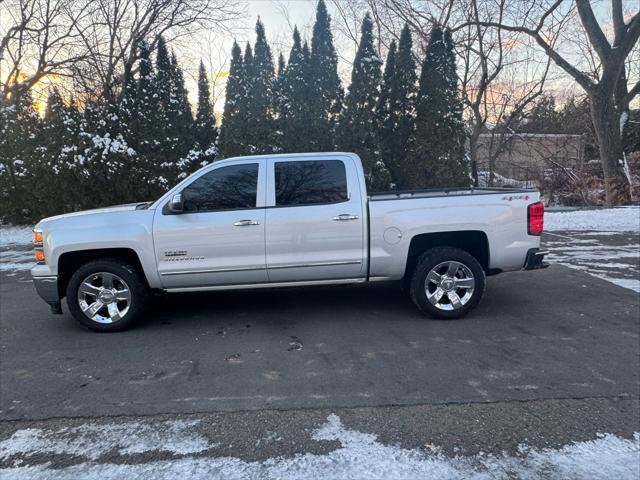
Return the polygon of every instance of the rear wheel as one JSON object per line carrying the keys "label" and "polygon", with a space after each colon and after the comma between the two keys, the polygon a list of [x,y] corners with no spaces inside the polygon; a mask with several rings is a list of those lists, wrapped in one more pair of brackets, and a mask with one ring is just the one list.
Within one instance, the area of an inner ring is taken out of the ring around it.
{"label": "rear wheel", "polygon": [[78,269],[71,278],[68,285],[66,294],[68,307],[75,319],[85,326],[96,331],[119,331],[130,327],[141,315],[146,304],[148,294],[147,287],[141,275],[134,266],[112,259],[107,259],[89,262]]}
{"label": "rear wheel", "polygon": [[478,305],[484,293],[485,287],[485,276],[484,271],[477,259],[465,251],[450,247],[437,247],[427,251],[419,258],[418,263],[411,278],[410,289],[410,294],[413,301],[422,312],[434,318],[447,319],[460,318]]}

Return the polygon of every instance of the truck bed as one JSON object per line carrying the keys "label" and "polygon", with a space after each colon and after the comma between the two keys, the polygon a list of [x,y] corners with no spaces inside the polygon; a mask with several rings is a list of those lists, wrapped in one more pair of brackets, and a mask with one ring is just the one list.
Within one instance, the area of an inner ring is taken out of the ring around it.
{"label": "truck bed", "polygon": [[477,195],[506,194],[513,193],[525,193],[530,192],[534,193],[538,191],[534,189],[506,188],[493,187],[474,187],[470,188],[434,189],[421,189],[383,192],[374,192],[369,195],[369,201],[377,201],[421,198],[442,197]]}
{"label": "truck bed", "polygon": [[539,237],[527,234],[527,206],[539,200],[539,192],[534,190],[505,188],[458,188],[383,192],[369,195],[370,255],[370,279],[400,279],[404,274],[405,264],[398,259],[408,258],[411,244],[418,236],[428,234],[446,235],[455,232],[463,232],[481,235],[479,242],[486,244],[488,251],[488,268],[503,271],[520,270],[529,249],[539,247]]}

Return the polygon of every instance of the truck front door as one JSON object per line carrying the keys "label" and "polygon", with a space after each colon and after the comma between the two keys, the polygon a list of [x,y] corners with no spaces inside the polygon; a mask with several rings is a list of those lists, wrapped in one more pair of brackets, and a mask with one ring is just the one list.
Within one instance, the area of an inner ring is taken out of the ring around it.
{"label": "truck front door", "polygon": [[154,245],[159,274],[164,288],[202,287],[241,284],[266,283],[267,279],[265,256],[265,208],[266,160],[260,159],[216,165],[196,178],[182,190],[184,205],[184,213],[172,214],[165,208],[159,208],[154,219]]}

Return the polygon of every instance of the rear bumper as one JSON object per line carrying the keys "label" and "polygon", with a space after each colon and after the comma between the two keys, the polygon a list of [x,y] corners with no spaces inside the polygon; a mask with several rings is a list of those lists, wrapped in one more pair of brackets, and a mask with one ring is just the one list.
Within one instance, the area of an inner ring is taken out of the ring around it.
{"label": "rear bumper", "polygon": [[62,314],[58,285],[58,276],[43,276],[37,277],[32,277],[36,291],[41,298],[50,305],[53,314]]}
{"label": "rear bumper", "polygon": [[527,253],[525,263],[523,267],[524,270],[528,270],[543,269],[549,267],[548,263],[544,262],[544,257],[550,252],[537,248],[530,248]]}

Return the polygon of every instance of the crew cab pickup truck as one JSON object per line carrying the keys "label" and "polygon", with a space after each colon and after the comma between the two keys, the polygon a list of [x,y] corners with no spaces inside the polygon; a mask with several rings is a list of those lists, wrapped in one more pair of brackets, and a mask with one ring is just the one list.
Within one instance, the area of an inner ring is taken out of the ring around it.
{"label": "crew cab pickup truck", "polygon": [[463,316],[478,304],[485,290],[485,275],[546,267],[539,247],[544,211],[538,192],[527,190],[470,188],[435,191],[431,190],[367,194],[361,161],[355,153],[325,153],[252,156],[217,161],[202,168],[155,201],[66,214],[41,220],[33,230],[37,263],[31,271],[37,293],[52,307],[52,313],[61,313],[61,299],[66,296],[69,310],[80,323],[94,330],[113,331],[128,327],[143,314],[147,299],[156,292],[178,292],[337,284],[405,280],[411,297],[419,310],[430,317],[451,319]]}

